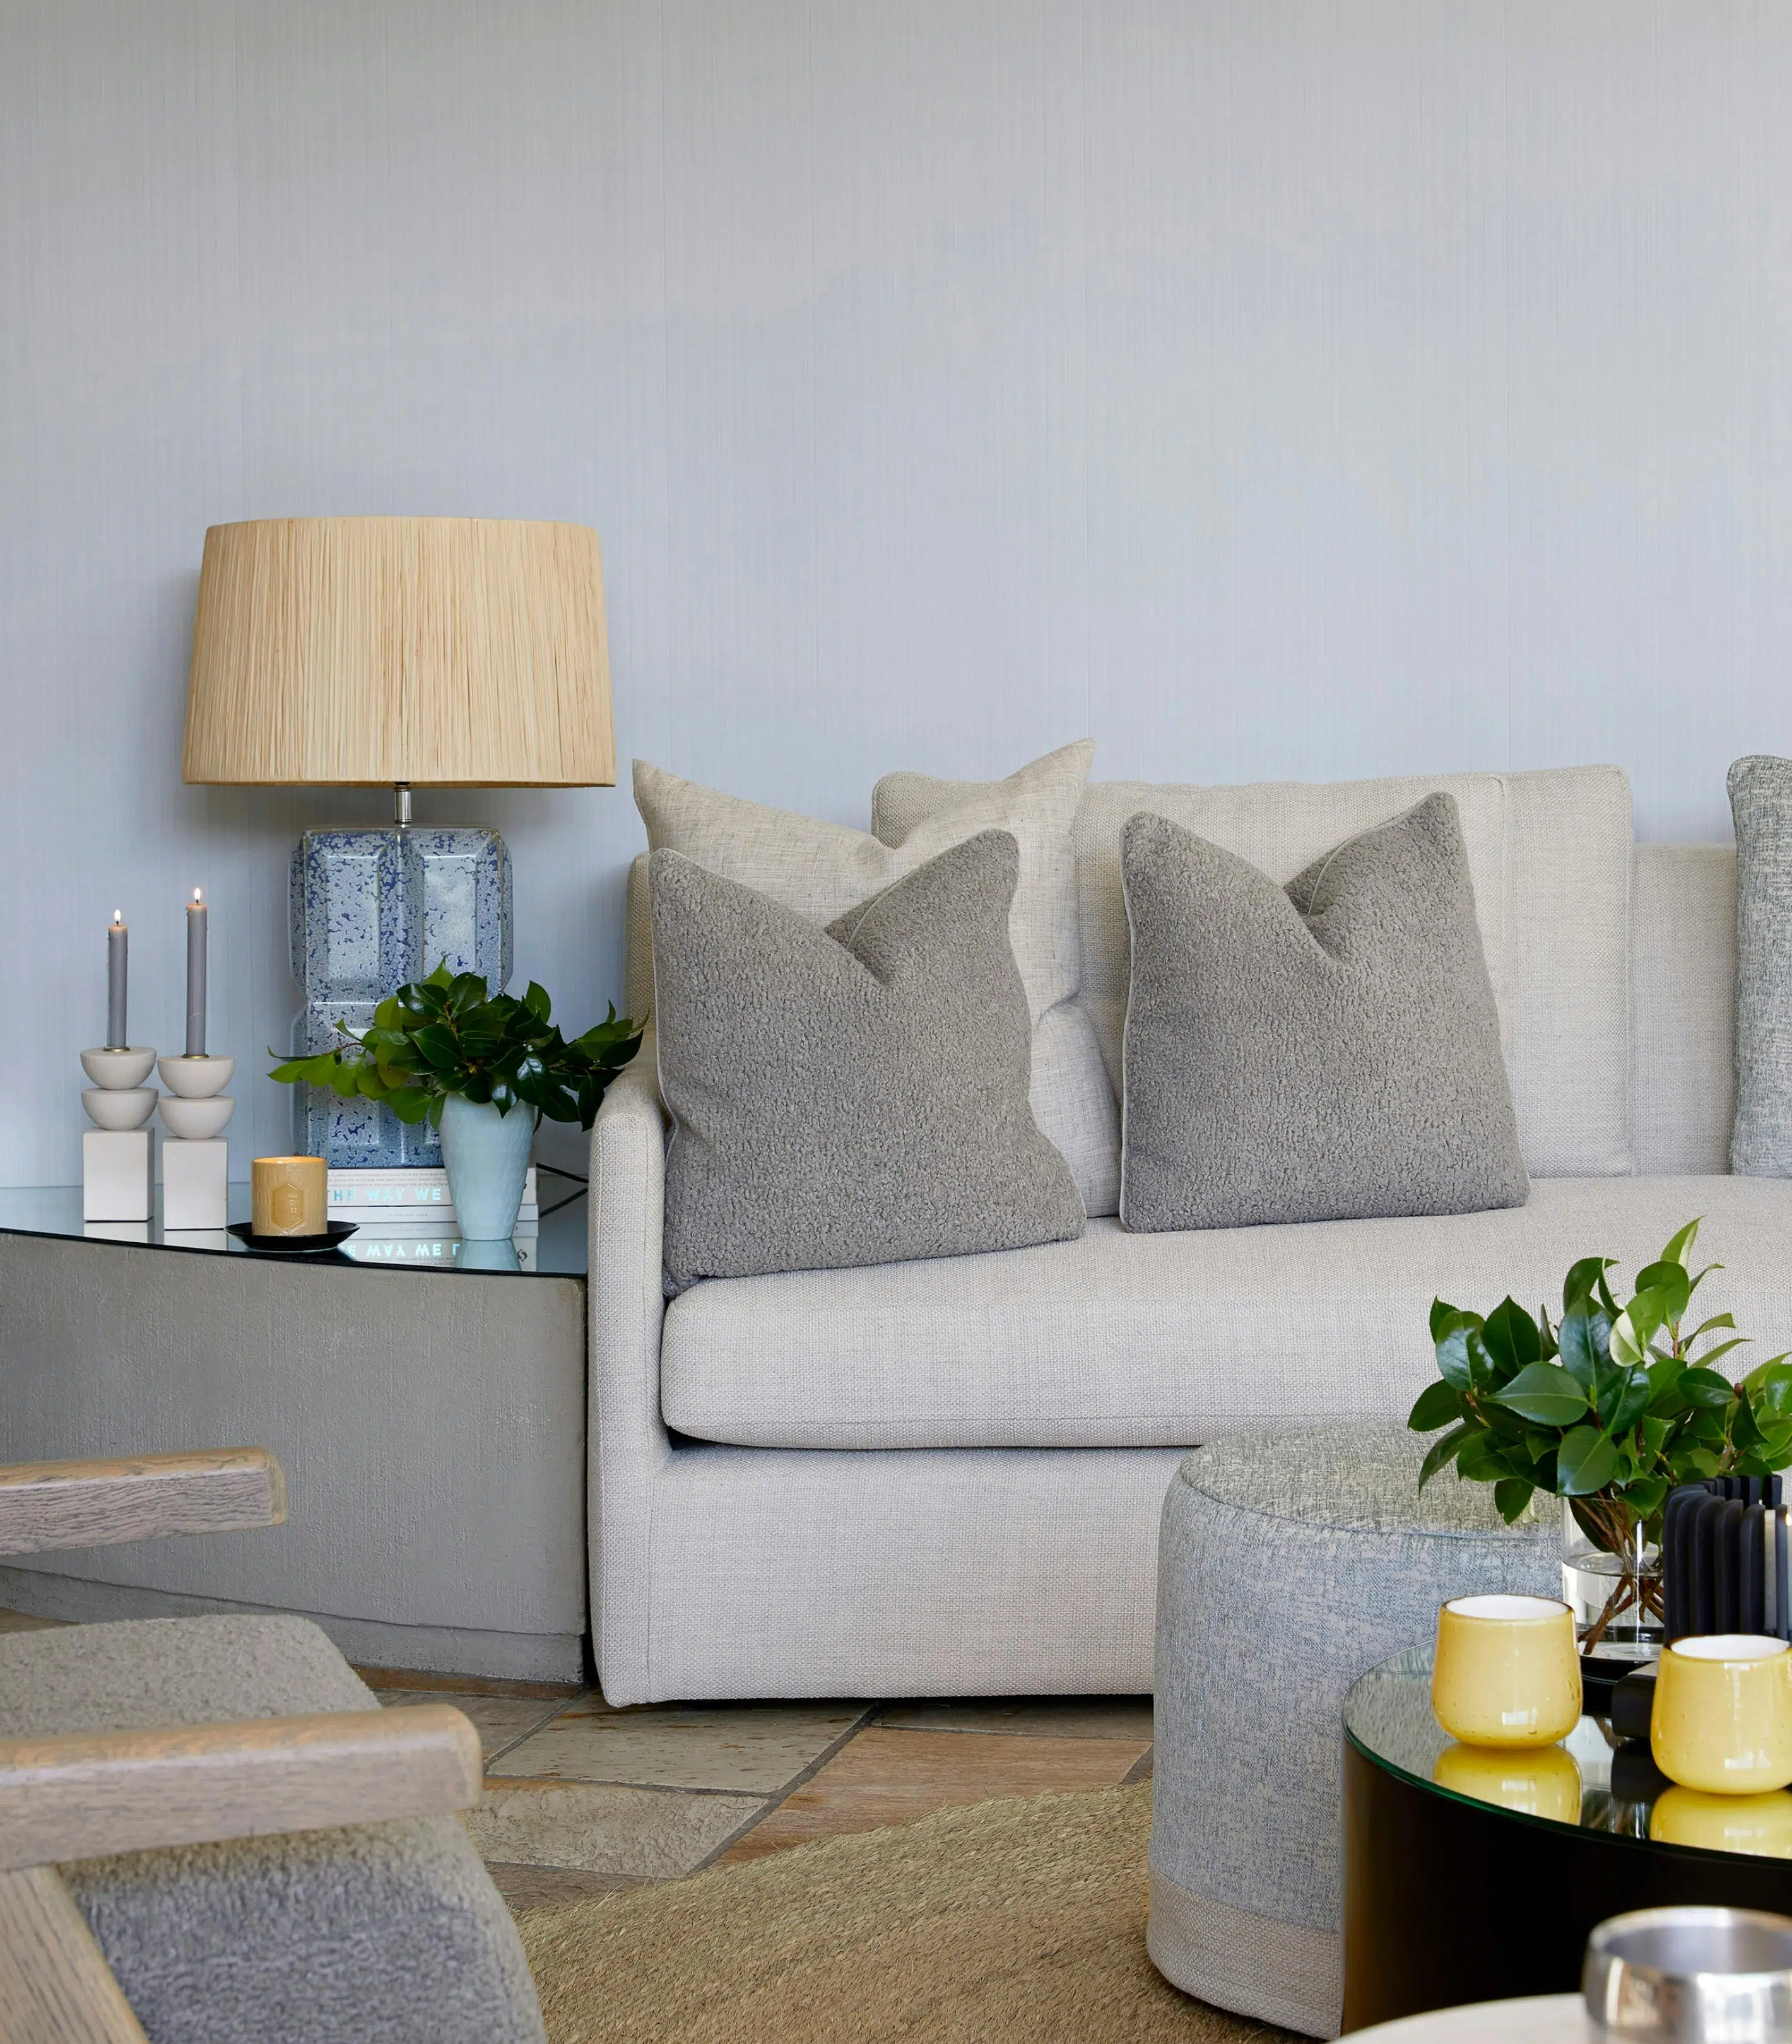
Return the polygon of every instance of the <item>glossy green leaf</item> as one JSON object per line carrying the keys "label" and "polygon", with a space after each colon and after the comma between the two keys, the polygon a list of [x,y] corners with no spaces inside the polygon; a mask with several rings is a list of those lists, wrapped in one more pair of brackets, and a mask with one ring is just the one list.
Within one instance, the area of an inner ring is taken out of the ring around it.
{"label": "glossy green leaf", "polygon": [[1552,1426],[1568,1426],[1586,1412],[1589,1403],[1582,1386],[1564,1368],[1538,1362],[1526,1366],[1494,1395],[1492,1402],[1507,1407],[1525,1419]]}
{"label": "glossy green leaf", "polygon": [[1610,1267],[1613,1259],[1590,1256],[1577,1261],[1571,1268],[1564,1283],[1563,1293],[1563,1309],[1564,1316],[1572,1312],[1580,1303],[1594,1297],[1598,1283],[1605,1269]]}
{"label": "glossy green leaf", "polygon": [[1410,1430],[1429,1433],[1452,1423],[1459,1416],[1460,1400],[1457,1390],[1449,1383],[1440,1379],[1428,1385],[1420,1395],[1411,1410],[1407,1424]]}
{"label": "glossy green leaf", "polygon": [[1684,1266],[1688,1264],[1690,1251],[1696,1240],[1702,1217],[1696,1217],[1682,1228],[1671,1239],[1663,1250],[1661,1261],[1675,1262]]}
{"label": "glossy green leaf", "polygon": [[1506,1523],[1514,1523],[1523,1513],[1529,1504],[1536,1488],[1529,1481],[1512,1477],[1497,1481],[1494,1489],[1495,1504]]}
{"label": "glossy green leaf", "polygon": [[1584,1297],[1565,1314],[1558,1330],[1561,1365],[1590,1395],[1594,1390],[1600,1371],[1608,1365],[1611,1321],[1603,1311]]}
{"label": "glossy green leaf", "polygon": [[1509,1296],[1486,1319],[1482,1331],[1482,1340],[1502,1381],[1539,1362],[1541,1355],[1541,1343],[1537,1327],[1527,1312]]}
{"label": "glossy green leaf", "polygon": [[1463,1443],[1457,1457],[1459,1474],[1468,1481],[1494,1481],[1518,1473],[1504,1453],[1503,1445],[1493,1434],[1478,1429]]}
{"label": "glossy green leaf", "polygon": [[1610,1480],[1618,1465],[1618,1454],[1610,1438],[1590,1425],[1574,1427],[1563,1439],[1557,1457],[1557,1490],[1564,1496],[1586,1496],[1600,1491]]}
{"label": "glossy green leaf", "polygon": [[1614,1362],[1631,1366],[1642,1362],[1648,1351],[1651,1339],[1667,1321],[1667,1299],[1658,1291],[1639,1291],[1612,1325],[1608,1337],[1609,1354]]}
{"label": "glossy green leaf", "polygon": [[1635,1366],[1613,1382],[1609,1394],[1602,1390],[1598,1410],[1602,1427],[1608,1435],[1617,1435],[1636,1427],[1648,1410],[1653,1394],[1649,1370],[1643,1366]]}
{"label": "glossy green leaf", "polygon": [[1677,1385],[1679,1393],[1689,1406],[1704,1410],[1719,1411],[1727,1407],[1734,1394],[1731,1383],[1716,1372],[1699,1368],[1690,1368],[1681,1372]]}
{"label": "glossy green leaf", "polygon": [[1474,1328],[1462,1323],[1463,1316],[1457,1316],[1457,1324],[1452,1327],[1436,1345],[1436,1357],[1440,1374],[1444,1381],[1459,1390],[1467,1391],[1471,1386],[1471,1374],[1467,1340]]}
{"label": "glossy green leaf", "polygon": [[1440,1438],[1428,1452],[1421,1467],[1418,1485],[1421,1491],[1439,1471],[1452,1462],[1465,1442],[1479,1430],[1465,1422]]}
{"label": "glossy green leaf", "polygon": [[1655,1293],[1662,1302],[1662,1322],[1667,1324],[1677,1324],[1686,1311],[1691,1298],[1691,1279],[1683,1264],[1671,1260],[1652,1264],[1637,1274],[1636,1292]]}

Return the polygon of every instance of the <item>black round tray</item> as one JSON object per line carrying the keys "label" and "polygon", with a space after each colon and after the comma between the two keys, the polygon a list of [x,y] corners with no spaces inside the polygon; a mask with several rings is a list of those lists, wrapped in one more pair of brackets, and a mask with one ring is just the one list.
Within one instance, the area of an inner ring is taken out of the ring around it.
{"label": "black round tray", "polygon": [[329,1221],[326,1235],[305,1236],[259,1236],[254,1231],[252,1221],[231,1224],[227,1232],[256,1253],[288,1257],[320,1254],[335,1249],[358,1231],[358,1224]]}

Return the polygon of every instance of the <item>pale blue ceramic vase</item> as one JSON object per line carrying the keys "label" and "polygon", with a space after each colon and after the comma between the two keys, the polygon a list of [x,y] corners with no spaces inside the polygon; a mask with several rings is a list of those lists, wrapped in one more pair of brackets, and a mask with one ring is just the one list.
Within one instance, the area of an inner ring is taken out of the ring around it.
{"label": "pale blue ceramic vase", "polygon": [[508,1240],[513,1234],[520,1207],[535,1129],[533,1110],[521,1105],[502,1114],[494,1104],[476,1105],[456,1094],[444,1100],[440,1129],[441,1147],[458,1225],[463,1240],[475,1243]]}

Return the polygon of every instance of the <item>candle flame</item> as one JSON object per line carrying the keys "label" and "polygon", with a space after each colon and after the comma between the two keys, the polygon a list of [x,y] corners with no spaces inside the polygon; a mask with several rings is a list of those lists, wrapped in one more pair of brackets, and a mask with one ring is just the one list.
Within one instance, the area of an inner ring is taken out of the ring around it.
{"label": "candle flame", "polygon": [[193,901],[195,905],[201,903],[202,897],[202,890],[196,886],[193,891]]}
{"label": "candle flame", "polygon": [[113,922],[113,927],[123,927],[123,920],[121,908],[114,910]]}

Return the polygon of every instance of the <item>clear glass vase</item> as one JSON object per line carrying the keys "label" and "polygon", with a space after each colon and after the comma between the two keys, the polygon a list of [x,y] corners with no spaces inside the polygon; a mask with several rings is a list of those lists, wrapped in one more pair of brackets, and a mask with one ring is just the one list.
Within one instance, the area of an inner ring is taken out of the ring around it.
{"label": "clear glass vase", "polygon": [[1604,1550],[1586,1533],[1566,1500],[1563,1505],[1562,1595],[1571,1608],[1582,1654],[1590,1658],[1632,1663],[1653,1659],[1660,1654],[1663,1631],[1660,1550],[1645,1540],[1640,1524],[1635,1527],[1622,1553]]}

